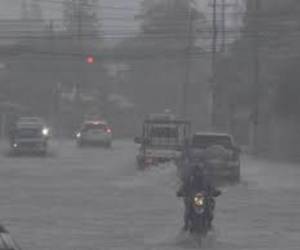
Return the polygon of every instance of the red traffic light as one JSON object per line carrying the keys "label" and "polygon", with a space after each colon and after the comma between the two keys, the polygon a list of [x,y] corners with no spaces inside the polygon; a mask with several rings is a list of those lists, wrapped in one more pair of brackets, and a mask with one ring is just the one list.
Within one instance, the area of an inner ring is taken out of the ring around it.
{"label": "red traffic light", "polygon": [[93,56],[89,56],[86,58],[86,62],[89,64],[93,64],[95,61],[94,57]]}

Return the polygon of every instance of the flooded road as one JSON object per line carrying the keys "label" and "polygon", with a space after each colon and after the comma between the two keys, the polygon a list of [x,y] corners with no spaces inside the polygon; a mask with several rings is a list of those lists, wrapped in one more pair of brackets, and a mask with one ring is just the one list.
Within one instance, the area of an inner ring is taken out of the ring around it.
{"label": "flooded road", "polygon": [[[144,172],[137,171],[135,164],[136,147],[129,141],[116,141],[111,150],[95,148],[78,149],[72,141],[63,141],[52,146],[52,152],[47,158],[31,157],[8,157],[4,152],[0,158],[0,212],[1,220],[23,248],[34,250],[59,249],[63,250],[72,249],[139,250],[170,250],[199,249],[190,237],[181,233],[183,206],[182,201],[175,196],[178,185],[175,167],[171,164]],[[215,230],[204,243],[202,249],[231,250],[294,250],[299,249],[300,241],[300,166],[254,159],[250,157],[244,157],[242,165],[242,180],[241,184],[224,188],[222,196],[218,198],[215,220]]]}

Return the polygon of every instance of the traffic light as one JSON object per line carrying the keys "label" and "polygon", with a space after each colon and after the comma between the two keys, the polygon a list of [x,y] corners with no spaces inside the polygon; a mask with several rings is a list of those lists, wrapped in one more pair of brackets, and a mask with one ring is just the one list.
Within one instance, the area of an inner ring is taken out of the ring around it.
{"label": "traffic light", "polygon": [[89,64],[93,64],[95,62],[95,58],[92,56],[87,56],[86,59],[86,63]]}

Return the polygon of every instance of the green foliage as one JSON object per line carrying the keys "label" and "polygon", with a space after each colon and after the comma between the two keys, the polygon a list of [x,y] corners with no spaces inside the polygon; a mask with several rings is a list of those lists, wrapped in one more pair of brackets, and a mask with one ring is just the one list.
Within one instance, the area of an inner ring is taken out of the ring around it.
{"label": "green foliage", "polygon": [[38,20],[42,20],[43,18],[42,8],[40,4],[40,1],[38,0],[32,0],[29,7],[30,7],[30,13],[29,11],[30,17],[31,19]]}
{"label": "green foliage", "polygon": [[[299,84],[296,82],[299,77],[297,65],[300,63],[291,59],[291,55],[298,53],[300,48],[298,36],[295,36],[295,29],[300,22],[300,20],[295,14],[299,12],[300,2],[295,0],[283,1],[266,0],[261,2],[259,13],[254,13],[254,0],[248,0],[247,11],[245,14],[243,34],[239,40],[232,46],[231,53],[228,60],[220,60],[219,66],[217,71],[219,82],[230,82],[232,78],[237,80],[239,84],[235,86],[228,86],[228,91],[232,93],[228,95],[230,99],[233,93],[237,93],[245,98],[247,101],[249,108],[253,107],[257,92],[254,88],[256,87],[254,83],[254,56],[253,54],[255,43],[258,49],[259,70],[260,98],[266,104],[271,107],[271,112],[275,111],[274,115],[286,116],[300,114],[295,107],[299,106]],[[274,84],[278,85],[273,96],[269,96],[268,92],[273,91]],[[255,42],[255,29],[257,29],[257,41]],[[244,102],[242,97],[239,102]]]}
{"label": "green foliage", "polygon": [[95,36],[99,33],[99,26],[100,26],[98,17],[99,5],[98,0],[65,0],[64,3],[63,16],[64,22],[64,26],[68,34],[75,35],[81,38],[84,36],[88,37],[92,35]]}
{"label": "green foliage", "polygon": [[170,44],[170,40],[180,43],[186,46],[187,40],[189,36],[193,39],[197,38],[196,37],[196,31],[198,22],[204,19],[204,17],[196,8],[193,0],[183,1],[174,0],[166,1],[157,1],[152,3],[151,1],[144,0],[142,3],[142,34],[158,38],[159,43],[166,43]]}
{"label": "green foliage", "polygon": [[[186,81],[187,63],[186,59],[188,50],[196,50],[195,40],[197,36],[196,30],[199,22],[204,19],[203,15],[195,8],[192,1],[172,0],[166,1],[162,0],[158,1],[144,0],[142,3],[142,10],[140,14],[141,32],[135,37],[127,40],[120,45],[121,50],[126,51],[130,51],[131,54],[146,55],[138,61],[128,61],[131,70],[128,76],[126,87],[123,91],[136,103],[141,114],[152,112],[159,112],[169,107],[174,112],[179,109],[181,96],[179,92]],[[206,74],[201,75],[203,69],[200,65],[200,56],[195,55],[196,58],[191,59],[189,67],[190,79],[197,87],[202,88],[199,82],[204,83],[208,81],[200,79]],[[195,96],[196,100],[190,98],[194,106],[199,102],[200,91],[198,90],[188,94]]]}

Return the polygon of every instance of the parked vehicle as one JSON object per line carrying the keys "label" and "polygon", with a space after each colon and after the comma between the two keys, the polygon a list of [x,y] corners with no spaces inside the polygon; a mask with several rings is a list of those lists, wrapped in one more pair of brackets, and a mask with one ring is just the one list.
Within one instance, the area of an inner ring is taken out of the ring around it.
{"label": "parked vehicle", "polygon": [[86,121],[86,123],[85,121],[78,132],[77,131],[76,137],[77,145],[80,147],[88,145],[100,146],[104,146],[108,148],[110,148],[112,144],[112,130],[106,121]]}

